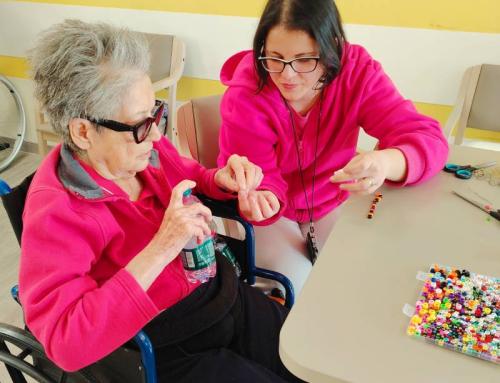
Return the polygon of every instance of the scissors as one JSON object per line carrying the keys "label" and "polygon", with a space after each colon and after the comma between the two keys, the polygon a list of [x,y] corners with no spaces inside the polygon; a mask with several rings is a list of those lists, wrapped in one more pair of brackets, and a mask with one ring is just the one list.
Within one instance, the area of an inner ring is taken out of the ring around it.
{"label": "scissors", "polygon": [[449,173],[455,173],[456,178],[465,179],[470,179],[472,176],[474,171],[480,169],[490,167],[496,165],[496,161],[489,162],[475,165],[460,165],[449,163],[446,164],[443,170]]}
{"label": "scissors", "polygon": [[477,207],[496,219],[500,221],[500,209],[495,210],[494,208],[489,205],[485,205],[482,203],[473,199],[461,192],[454,190],[453,191],[454,195],[455,194],[466,201]]}

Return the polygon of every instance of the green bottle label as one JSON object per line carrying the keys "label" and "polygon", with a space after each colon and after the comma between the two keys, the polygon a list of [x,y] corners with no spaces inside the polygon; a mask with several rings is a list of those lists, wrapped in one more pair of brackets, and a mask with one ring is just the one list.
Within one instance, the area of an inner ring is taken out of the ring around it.
{"label": "green bottle label", "polygon": [[226,243],[221,241],[217,241],[215,246],[216,250],[226,258],[234,268],[237,276],[239,277],[241,274],[241,268],[232,251]]}
{"label": "green bottle label", "polygon": [[235,266],[236,264],[236,260],[232,252],[229,248],[228,246],[224,246],[221,251],[224,257],[229,260],[232,265]]}
{"label": "green bottle label", "polygon": [[184,268],[187,270],[199,270],[205,268],[210,265],[215,261],[215,256],[213,240],[209,237],[201,244],[195,248],[191,249],[183,249],[181,258],[183,263]]}

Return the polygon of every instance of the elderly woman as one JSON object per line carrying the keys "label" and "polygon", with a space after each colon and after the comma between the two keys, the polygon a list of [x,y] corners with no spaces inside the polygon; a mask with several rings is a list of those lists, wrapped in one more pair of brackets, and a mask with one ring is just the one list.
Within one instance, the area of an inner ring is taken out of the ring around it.
{"label": "elderly woman", "polygon": [[70,371],[80,369],[104,357],[129,340],[144,326],[156,349],[159,381],[204,381],[273,382],[298,380],[283,367],[278,355],[278,333],[287,311],[256,290],[238,281],[229,263],[218,257],[217,275],[207,283],[190,283],[185,275],[179,253],[192,237],[203,238],[210,233],[211,212],[201,204],[183,205],[182,195],[189,187],[218,199],[232,198],[235,192],[257,187],[262,177],[259,169],[242,157],[232,156],[224,168],[207,170],[194,161],[180,157],[169,141],[160,134],[157,125],[161,117],[161,105],[156,105],[150,79],[147,75],[149,56],[146,42],[137,34],[104,24],[90,24],[70,19],[52,27],[41,36],[31,55],[36,95],[56,131],[62,136],[63,144],[51,151],[39,168],[33,180],[26,202],[20,273],[20,295],[28,327],[44,346],[47,354],[61,368]]}

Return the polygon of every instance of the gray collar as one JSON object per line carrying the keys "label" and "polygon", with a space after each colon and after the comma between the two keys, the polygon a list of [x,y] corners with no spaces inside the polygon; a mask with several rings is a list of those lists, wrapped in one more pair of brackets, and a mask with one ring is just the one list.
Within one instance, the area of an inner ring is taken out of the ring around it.
{"label": "gray collar", "polygon": [[[62,145],[60,152],[60,159],[57,170],[59,178],[65,188],[75,194],[82,196],[83,198],[93,200],[103,198],[106,194],[102,187],[95,181],[92,178],[76,159],[74,158],[72,153],[66,145]],[[149,161],[150,165],[158,169],[159,167],[159,155],[157,150],[153,148]]]}

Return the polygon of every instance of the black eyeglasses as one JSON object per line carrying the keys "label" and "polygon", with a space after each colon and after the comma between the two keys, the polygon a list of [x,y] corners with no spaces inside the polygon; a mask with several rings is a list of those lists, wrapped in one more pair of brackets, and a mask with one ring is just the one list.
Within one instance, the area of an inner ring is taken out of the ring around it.
{"label": "black eyeglasses", "polygon": [[301,57],[290,60],[284,60],[279,58],[273,57],[260,56],[258,59],[262,65],[265,70],[271,73],[280,73],[284,71],[286,65],[290,65],[293,70],[298,73],[306,73],[311,72],[315,70],[318,64],[320,57],[318,56],[313,56]]}
{"label": "black eyeglasses", "polygon": [[152,114],[154,116],[149,117],[142,121],[134,125],[130,125],[112,120],[102,119],[95,119],[91,117],[84,117],[89,121],[103,127],[110,129],[114,131],[123,132],[132,132],[135,142],[138,144],[142,142],[146,139],[149,134],[154,122],[158,126],[160,123],[165,107],[165,103],[161,101],[157,100],[155,103],[155,109]]}

